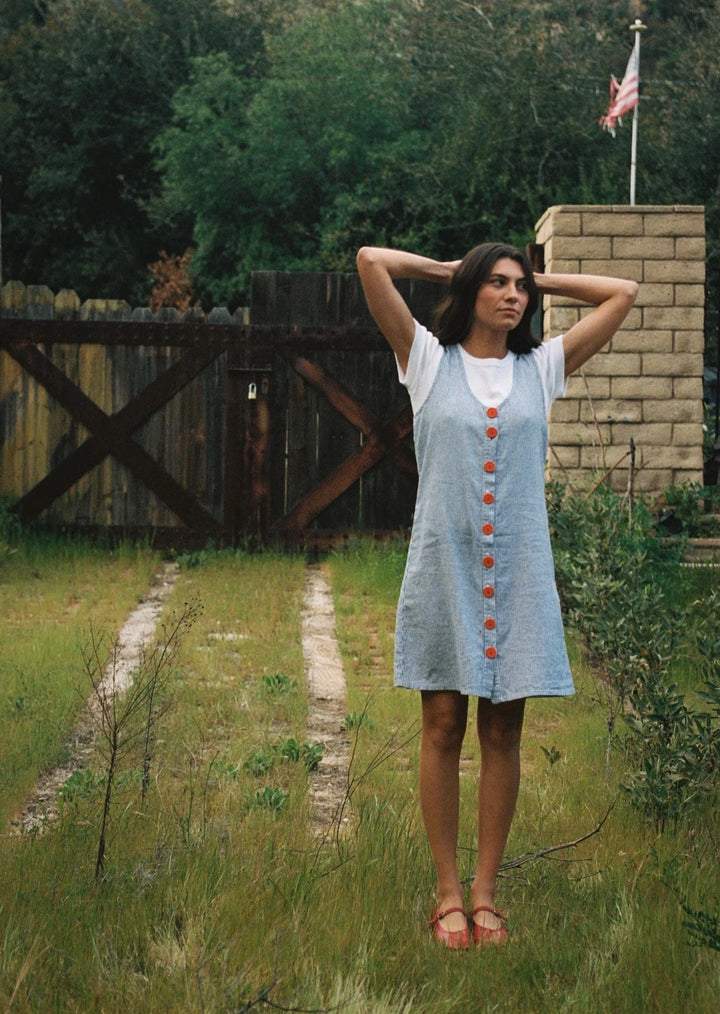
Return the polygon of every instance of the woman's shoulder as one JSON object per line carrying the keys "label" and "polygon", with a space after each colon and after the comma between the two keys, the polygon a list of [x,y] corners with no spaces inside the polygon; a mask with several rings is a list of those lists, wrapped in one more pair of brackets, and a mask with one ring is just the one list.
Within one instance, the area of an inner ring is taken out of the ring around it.
{"label": "woman's shoulder", "polygon": [[558,335],[546,340],[542,341],[536,346],[529,350],[529,355],[538,359],[551,358],[563,350],[563,335]]}
{"label": "woman's shoulder", "polygon": [[563,341],[563,335],[558,335],[542,343],[528,353],[529,360],[535,364],[541,379],[546,405],[548,409],[555,399],[565,393],[566,386],[565,373],[565,359]]}
{"label": "woman's shoulder", "polygon": [[410,350],[406,372],[399,371],[399,380],[408,388],[415,413],[419,410],[431,388],[443,357],[444,350],[437,338],[427,327],[415,320],[414,325],[415,329],[413,343]]}

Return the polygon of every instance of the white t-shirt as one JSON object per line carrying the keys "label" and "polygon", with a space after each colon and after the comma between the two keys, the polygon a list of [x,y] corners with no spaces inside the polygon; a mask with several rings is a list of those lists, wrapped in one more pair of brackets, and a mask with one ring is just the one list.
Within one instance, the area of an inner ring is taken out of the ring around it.
{"label": "white t-shirt", "polygon": [[[429,330],[415,320],[415,333],[406,372],[397,364],[400,382],[408,389],[414,414],[418,412],[428,395],[435,379],[443,353],[443,347]],[[509,395],[513,380],[514,354],[508,353],[503,359],[479,358],[470,355],[460,345],[460,352],[469,386],[474,396],[484,405],[499,405]],[[530,353],[537,363],[547,412],[555,399],[565,394],[567,383],[564,373],[565,361],[563,344],[561,335],[544,342]]]}

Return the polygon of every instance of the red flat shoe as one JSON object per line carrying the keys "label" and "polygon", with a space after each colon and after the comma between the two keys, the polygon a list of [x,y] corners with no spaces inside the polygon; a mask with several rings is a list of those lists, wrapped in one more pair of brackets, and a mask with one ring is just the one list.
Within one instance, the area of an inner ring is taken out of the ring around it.
{"label": "red flat shoe", "polygon": [[469,950],[470,940],[469,930],[466,924],[464,929],[456,931],[449,931],[440,925],[440,920],[451,913],[460,912],[466,915],[464,909],[460,907],[452,907],[442,911],[436,910],[428,925],[432,929],[435,939],[446,948],[456,950]]}
{"label": "red flat shoe", "polygon": [[[501,946],[505,945],[508,939],[507,919],[497,909],[487,906],[478,906],[471,911],[470,916],[472,920],[472,933],[474,943],[478,945],[490,945]],[[475,922],[474,915],[479,912],[487,912],[493,914],[496,918],[500,919],[502,923],[499,927],[493,928],[486,927]]]}

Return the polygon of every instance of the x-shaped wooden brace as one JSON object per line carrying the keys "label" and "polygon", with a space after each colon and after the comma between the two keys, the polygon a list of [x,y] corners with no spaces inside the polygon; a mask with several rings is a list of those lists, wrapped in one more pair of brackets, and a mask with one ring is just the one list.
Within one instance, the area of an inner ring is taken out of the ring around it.
{"label": "x-shaped wooden brace", "polygon": [[3,334],[2,347],[62,405],[71,415],[89,430],[91,435],[20,500],[17,509],[23,521],[32,520],[83,476],[110,454],[128,467],[190,528],[219,534],[223,527],[207,510],[131,437],[131,433],[146,421],[222,352],[222,346],[211,343],[193,348],[116,413],[109,415],[102,410],[39,350],[33,342],[13,339]]}
{"label": "x-shaped wooden brace", "polygon": [[319,514],[384,457],[391,456],[397,465],[410,476],[418,476],[414,455],[400,442],[413,430],[412,410],[408,404],[392,419],[384,423],[346,388],[321,367],[304,358],[285,352],[283,357],[301,377],[318,389],[339,412],[367,438],[363,446],[351,454],[297,503],[274,527],[285,537],[296,538]]}

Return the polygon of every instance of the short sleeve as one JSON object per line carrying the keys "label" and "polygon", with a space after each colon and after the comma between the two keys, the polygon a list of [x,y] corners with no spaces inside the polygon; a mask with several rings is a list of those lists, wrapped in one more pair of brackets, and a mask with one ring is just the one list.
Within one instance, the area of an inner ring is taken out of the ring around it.
{"label": "short sleeve", "polygon": [[565,394],[567,387],[567,379],[565,375],[565,359],[562,334],[544,342],[531,352],[537,365],[542,385],[546,413],[555,400]]}
{"label": "short sleeve", "polygon": [[408,361],[407,370],[403,371],[396,359],[399,380],[407,389],[410,396],[413,412],[417,413],[427,397],[434,381],[443,355],[443,349],[435,336],[419,322],[415,321],[415,331]]}

